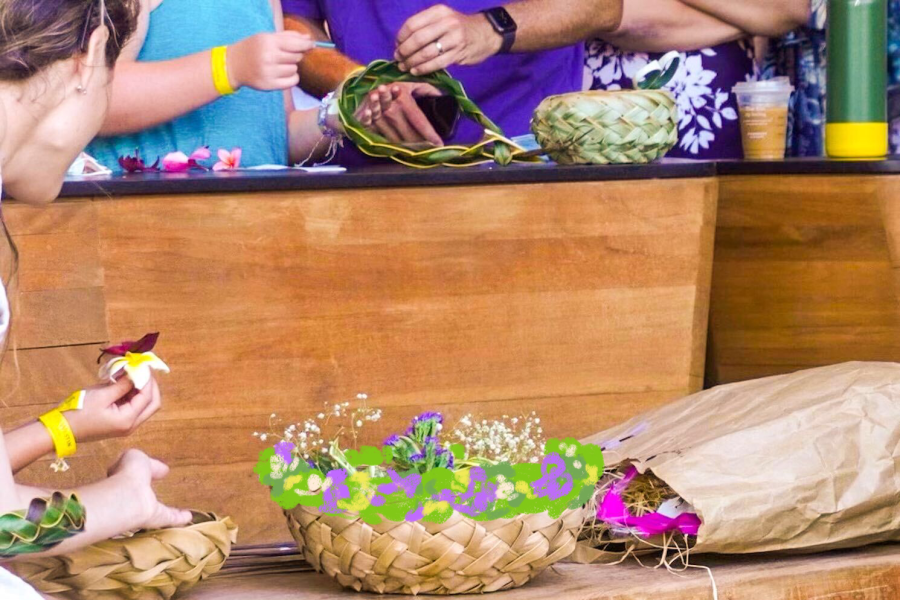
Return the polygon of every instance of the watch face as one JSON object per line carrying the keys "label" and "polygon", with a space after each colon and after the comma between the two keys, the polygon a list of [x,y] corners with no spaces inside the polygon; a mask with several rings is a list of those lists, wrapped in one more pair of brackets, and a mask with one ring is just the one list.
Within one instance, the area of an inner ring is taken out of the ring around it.
{"label": "watch face", "polygon": [[497,27],[504,31],[515,31],[516,27],[517,27],[515,22],[509,14],[504,8],[495,8],[488,11],[488,12]]}

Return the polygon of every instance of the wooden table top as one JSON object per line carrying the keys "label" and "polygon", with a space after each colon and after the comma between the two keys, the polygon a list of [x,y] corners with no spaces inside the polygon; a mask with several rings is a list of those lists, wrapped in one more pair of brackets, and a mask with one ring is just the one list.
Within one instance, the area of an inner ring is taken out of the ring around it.
{"label": "wooden table top", "polygon": [[[887,545],[858,550],[799,557],[737,557],[695,558],[698,564],[708,565],[715,580],[719,600],[886,600],[900,598],[900,545]],[[499,597],[508,600],[540,600],[551,598],[570,600],[705,600],[714,598],[709,572],[702,569],[689,569],[686,573],[674,574],[661,569],[644,568],[630,561],[620,565],[590,565],[561,564],[521,589],[502,593]],[[277,575],[213,578],[185,596],[188,600],[248,600],[260,598],[267,600],[346,600],[350,598],[373,600],[377,595],[365,594],[351,595],[325,576],[314,573],[294,573]]]}

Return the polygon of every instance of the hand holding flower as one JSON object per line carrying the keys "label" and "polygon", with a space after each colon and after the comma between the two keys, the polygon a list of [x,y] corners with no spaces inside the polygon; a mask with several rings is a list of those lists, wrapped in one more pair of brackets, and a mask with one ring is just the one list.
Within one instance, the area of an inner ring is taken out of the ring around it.
{"label": "hand holding flower", "polygon": [[87,442],[128,436],[149,419],[161,408],[161,395],[156,381],[151,374],[150,382],[141,390],[137,390],[129,377],[121,377],[114,383],[95,386],[85,390],[84,404],[81,410],[66,411],[66,417],[78,442]]}

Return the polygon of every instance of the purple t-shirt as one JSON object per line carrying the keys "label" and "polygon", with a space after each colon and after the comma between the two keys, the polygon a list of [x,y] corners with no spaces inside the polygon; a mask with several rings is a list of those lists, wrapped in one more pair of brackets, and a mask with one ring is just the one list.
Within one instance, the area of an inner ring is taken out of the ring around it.
{"label": "purple t-shirt", "polygon": [[[530,133],[530,120],[537,105],[549,95],[578,91],[583,86],[584,49],[581,43],[570,47],[544,52],[497,55],[477,66],[456,66],[449,69],[452,75],[461,81],[467,93],[490,119],[499,125],[509,137]],[[357,62],[365,64],[377,59],[393,60],[397,33],[408,18],[438,3],[434,0],[281,0],[285,14],[327,21],[334,41],[341,51]],[[443,4],[463,13],[470,14],[503,4],[502,0],[443,0]],[[481,138],[481,128],[461,122],[456,140],[474,141]]]}

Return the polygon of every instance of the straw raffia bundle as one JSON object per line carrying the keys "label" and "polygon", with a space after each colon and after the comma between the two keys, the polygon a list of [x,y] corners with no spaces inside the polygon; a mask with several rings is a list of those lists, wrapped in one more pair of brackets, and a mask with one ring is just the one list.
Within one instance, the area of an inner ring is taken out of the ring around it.
{"label": "straw raffia bundle", "polygon": [[316,508],[299,506],[286,513],[290,531],[309,563],[346,587],[358,591],[405,594],[437,594],[442,595],[493,592],[522,586],[551,565],[567,557],[574,551],[584,515],[583,509],[569,510],[556,519],[545,513],[479,523],[455,512],[446,523],[410,522],[384,522],[379,525],[370,525],[360,519],[351,520],[334,515],[321,514]]}
{"label": "straw raffia bundle", "polygon": [[532,129],[539,143],[551,158],[561,164],[574,164],[647,163],[663,157],[678,141],[678,111],[675,99],[671,93],[660,90],[635,90],[631,91],[591,91],[552,96],[544,100],[537,108],[532,121]]}
{"label": "straw raffia bundle", "polygon": [[[348,136],[362,152],[370,156],[390,158],[399,163],[416,168],[429,168],[439,166],[465,167],[492,162],[502,165],[507,165],[514,161],[535,162],[539,159],[523,156],[526,151],[504,136],[502,130],[488,118],[467,95],[461,83],[443,69],[424,76],[417,76],[401,71],[395,62],[379,60],[352,76],[342,85],[338,105],[339,114]],[[438,147],[421,148],[392,143],[381,135],[362,126],[354,115],[369,93],[382,85],[389,85],[402,82],[416,82],[429,84],[456,99],[462,113],[484,127],[485,135],[480,142],[472,146],[450,145]]]}
{"label": "straw raffia bundle", "polygon": [[194,524],[181,528],[138,532],[134,535],[105,541],[65,556],[26,559],[14,565],[16,572],[42,593],[78,600],[169,600],[179,591],[188,589],[220,570],[228,557],[237,536],[237,528],[229,518],[220,518],[212,514],[194,513]]}

